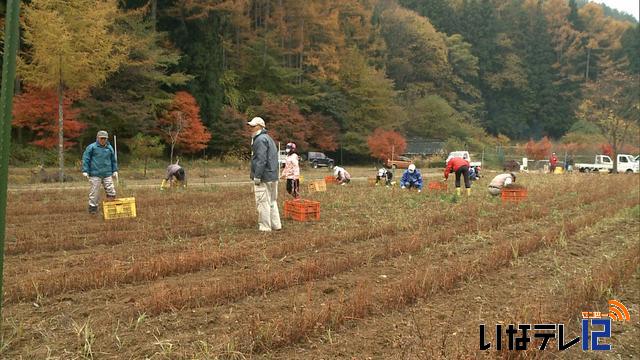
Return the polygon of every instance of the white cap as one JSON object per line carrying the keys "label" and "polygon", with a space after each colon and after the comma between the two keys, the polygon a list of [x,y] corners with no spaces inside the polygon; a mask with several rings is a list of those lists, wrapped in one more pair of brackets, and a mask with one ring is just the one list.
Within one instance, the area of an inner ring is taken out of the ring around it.
{"label": "white cap", "polygon": [[409,171],[412,172],[416,170],[416,168],[415,164],[410,164],[408,168]]}
{"label": "white cap", "polygon": [[264,128],[266,127],[264,120],[260,117],[254,117],[252,120],[247,123],[250,126],[258,126],[258,125]]}

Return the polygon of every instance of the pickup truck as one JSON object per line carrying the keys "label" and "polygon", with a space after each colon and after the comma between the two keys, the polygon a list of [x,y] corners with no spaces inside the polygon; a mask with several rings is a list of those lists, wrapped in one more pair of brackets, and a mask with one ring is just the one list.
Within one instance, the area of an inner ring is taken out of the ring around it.
{"label": "pickup truck", "polygon": [[[575,168],[582,172],[591,172],[595,171],[600,172],[612,172],[613,168],[613,161],[608,155],[595,155],[595,163],[576,163]],[[617,154],[617,171],[627,173],[639,173],[639,164],[633,156],[625,154]]]}
{"label": "pickup truck", "polygon": [[473,162],[468,151],[452,151],[454,152],[450,152],[445,162],[446,164],[452,158],[457,157],[462,158],[470,162],[471,167],[481,167],[482,163],[479,161]]}

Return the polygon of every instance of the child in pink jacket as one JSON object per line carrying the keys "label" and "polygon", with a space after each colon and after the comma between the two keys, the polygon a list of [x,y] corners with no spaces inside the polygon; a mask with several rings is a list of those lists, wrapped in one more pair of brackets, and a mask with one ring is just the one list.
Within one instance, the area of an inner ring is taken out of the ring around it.
{"label": "child in pink jacket", "polygon": [[281,178],[286,178],[286,186],[287,192],[295,198],[299,198],[299,180],[300,174],[299,161],[299,157],[296,151],[296,144],[291,142],[286,145],[285,151],[287,155],[285,162],[285,166],[282,173]]}

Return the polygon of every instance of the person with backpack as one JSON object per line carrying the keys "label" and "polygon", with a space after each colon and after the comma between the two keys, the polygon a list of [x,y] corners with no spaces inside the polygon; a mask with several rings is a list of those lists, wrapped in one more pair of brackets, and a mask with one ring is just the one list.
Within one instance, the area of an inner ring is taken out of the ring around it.
{"label": "person with backpack", "polygon": [[82,163],[82,173],[90,182],[89,202],[88,211],[91,214],[97,214],[100,195],[100,186],[104,187],[108,202],[116,199],[116,193],[113,178],[118,178],[118,167],[115,152],[108,140],[108,135],[107,131],[102,130],[97,132],[96,142],[87,146],[83,154]]}

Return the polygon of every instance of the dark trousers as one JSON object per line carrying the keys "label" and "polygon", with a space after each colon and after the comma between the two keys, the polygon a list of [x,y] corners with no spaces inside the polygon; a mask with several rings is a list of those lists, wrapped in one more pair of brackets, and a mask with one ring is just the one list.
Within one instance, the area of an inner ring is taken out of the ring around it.
{"label": "dark trousers", "polygon": [[299,196],[299,179],[287,179],[286,184],[286,188],[287,192],[293,196],[294,198],[298,198]]}
{"label": "dark trousers", "polygon": [[465,186],[465,188],[470,188],[471,184],[469,174],[469,168],[466,166],[462,166],[455,171],[455,184],[456,188],[460,188],[460,180],[461,174],[464,178]]}

